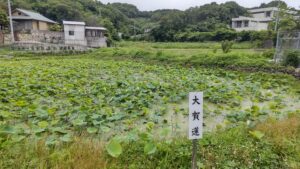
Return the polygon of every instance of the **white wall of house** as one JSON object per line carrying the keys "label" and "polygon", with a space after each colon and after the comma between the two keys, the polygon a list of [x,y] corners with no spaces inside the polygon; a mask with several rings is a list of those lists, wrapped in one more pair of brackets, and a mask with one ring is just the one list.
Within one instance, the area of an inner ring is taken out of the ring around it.
{"label": "white wall of house", "polygon": [[256,13],[252,14],[252,17],[257,18],[265,18],[265,13]]}
{"label": "white wall of house", "polygon": [[107,47],[106,37],[104,37],[104,34],[106,30],[106,28],[102,27],[89,27],[85,25],[85,22],[69,21],[63,21],[64,27],[64,34],[65,44],[68,45],[78,45],[97,48],[98,47]]}
{"label": "white wall of house", "polygon": [[[278,10],[278,8],[258,8],[260,9],[255,9],[249,10],[249,12],[252,16],[251,17],[247,17],[241,16],[238,18],[233,18],[232,21],[232,28],[236,30],[237,31],[245,31],[250,30],[257,31],[264,30],[268,30],[268,25],[276,16],[276,14]],[[245,24],[245,22],[248,22],[248,24]]]}
{"label": "white wall of house", "polygon": [[260,19],[267,18],[274,18],[276,13],[275,11],[264,11],[266,12],[257,13],[253,13],[252,16],[254,18],[262,18]]}
{"label": "white wall of house", "polygon": [[72,25],[66,24],[65,23],[64,28],[65,44],[70,45],[82,45],[86,46],[87,44],[85,36],[85,25]]}
{"label": "white wall of house", "polygon": [[268,28],[268,23],[256,21],[248,20],[242,20],[238,21],[233,21],[232,24],[232,28],[236,30],[237,31],[256,31],[267,30]]}

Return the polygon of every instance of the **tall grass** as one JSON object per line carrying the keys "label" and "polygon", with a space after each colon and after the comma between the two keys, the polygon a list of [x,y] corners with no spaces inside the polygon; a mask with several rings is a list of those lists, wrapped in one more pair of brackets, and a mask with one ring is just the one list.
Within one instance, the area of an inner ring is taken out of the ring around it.
{"label": "tall grass", "polygon": [[248,49],[234,49],[228,53],[224,53],[220,50],[216,52],[212,49],[196,49],[198,50],[190,49],[186,50],[176,49],[160,49],[148,48],[144,49],[140,48],[123,47],[121,48],[117,48],[101,49],[87,55],[88,56],[103,58],[113,59],[138,59],[146,62],[153,61],[161,63],[171,64],[175,64],[193,66],[203,66],[209,68],[223,68],[232,70],[249,71],[277,72],[290,73],[291,75],[294,71],[293,68],[281,66],[281,65],[270,62],[268,58],[263,53]]}
{"label": "tall grass", "polygon": [[[221,49],[221,44],[218,42],[198,42],[200,43],[194,42],[154,42],[156,43],[150,42],[138,42],[124,41],[120,41],[122,42],[118,42],[117,45],[119,47],[132,47],[145,48],[147,47],[159,49],[214,49],[216,48]],[[253,44],[249,42],[243,42],[241,43],[236,43],[233,45],[233,49],[250,49],[254,47],[254,44]]]}
{"label": "tall grass", "polygon": [[40,141],[32,140],[25,140],[25,142],[19,143],[10,143],[4,146],[2,145],[0,156],[0,168],[7,169],[28,169],[26,168],[43,169],[47,168],[56,169],[102,169],[106,168],[107,164],[106,159],[106,155],[103,148],[103,144],[97,141],[81,138],[76,138],[73,144],[68,144],[62,145],[55,147],[49,147],[45,146],[45,141],[41,140]]}
{"label": "tall grass", "polygon": [[[185,138],[177,138],[173,140],[156,141],[157,151],[151,155],[144,154],[142,142],[138,141],[123,144],[123,152],[119,158],[112,158],[106,152],[103,143],[96,140],[80,137],[70,144],[65,144],[55,147],[45,147],[44,141],[35,141],[28,139],[24,142],[20,143],[7,143],[1,145],[0,158],[0,168],[6,169],[15,168],[22,169],[29,168],[42,169],[46,168],[61,169],[102,169],[109,168],[122,169],[126,168],[139,169],[141,168],[146,169],[160,168],[164,169],[175,168],[189,168],[191,156],[191,142]],[[300,116],[294,114],[286,119],[280,120],[270,119],[257,125],[253,128],[242,125],[236,127],[220,130],[214,133],[206,133],[203,139],[199,140],[198,159],[198,165],[208,168],[292,168],[296,169],[300,167],[300,143]],[[261,139],[253,138],[249,132],[257,129],[265,135]]]}

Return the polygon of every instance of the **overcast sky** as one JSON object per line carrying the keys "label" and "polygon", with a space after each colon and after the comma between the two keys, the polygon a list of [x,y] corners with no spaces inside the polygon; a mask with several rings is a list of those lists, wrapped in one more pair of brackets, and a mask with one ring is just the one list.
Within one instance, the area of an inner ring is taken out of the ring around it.
{"label": "overcast sky", "polygon": [[[179,9],[183,10],[187,9],[191,7],[198,6],[208,3],[214,2],[221,3],[228,1],[229,0],[100,0],[101,2],[106,3],[111,2],[115,2],[128,3],[136,5],[140,10],[146,10],[167,9]],[[235,0],[236,2],[242,6],[247,7],[251,7],[258,6],[262,3],[267,3],[271,1],[272,0]],[[290,6],[299,9],[300,4],[300,0],[285,0],[286,3]]]}

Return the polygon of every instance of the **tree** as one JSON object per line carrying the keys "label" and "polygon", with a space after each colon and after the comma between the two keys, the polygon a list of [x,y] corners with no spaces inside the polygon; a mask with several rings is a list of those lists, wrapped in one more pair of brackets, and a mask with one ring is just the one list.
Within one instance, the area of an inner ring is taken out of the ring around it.
{"label": "tree", "polygon": [[139,17],[140,12],[136,6],[130,4],[124,3],[112,3],[111,6],[117,9],[129,18],[134,18]]}
{"label": "tree", "polygon": [[[261,8],[274,7],[278,7],[278,5],[279,5],[283,8],[287,8],[289,6],[283,1],[273,0],[275,1],[272,1],[266,4],[267,3],[263,3],[258,7],[256,8]],[[280,4],[278,4],[279,2]]]}
{"label": "tree", "polygon": [[[287,8],[283,7],[286,5],[283,5],[280,9],[279,16],[278,29],[282,31],[287,31],[296,30],[300,29],[300,23],[299,18],[296,17],[297,11],[296,11],[291,8]],[[274,29],[276,22],[277,21],[274,21],[269,24],[269,30],[274,30]]]}
{"label": "tree", "polygon": [[0,26],[7,27],[9,24],[8,18],[6,12],[4,10],[0,9]]}

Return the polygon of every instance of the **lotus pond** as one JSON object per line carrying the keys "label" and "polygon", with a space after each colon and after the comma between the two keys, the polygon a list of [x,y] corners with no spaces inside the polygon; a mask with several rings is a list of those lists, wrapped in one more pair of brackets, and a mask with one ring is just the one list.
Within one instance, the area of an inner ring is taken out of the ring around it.
{"label": "lotus pond", "polygon": [[0,59],[0,129],[2,133],[16,141],[20,141],[28,137],[47,137],[48,145],[72,141],[73,135],[88,135],[106,140],[117,134],[129,132],[136,129],[153,128],[156,132],[167,128],[172,129],[173,134],[186,135],[187,101],[187,94],[191,91],[204,91],[205,103],[204,111],[207,131],[233,124],[244,122],[250,125],[262,120],[271,115],[279,118],[284,117],[290,112],[299,111],[300,106],[299,102],[300,98],[297,80],[287,75],[259,73],[244,73],[214,69],[209,69],[156,64],[156,65],[126,60],[120,61],[86,57],[73,57],[69,56],[64,58],[60,57]]}

